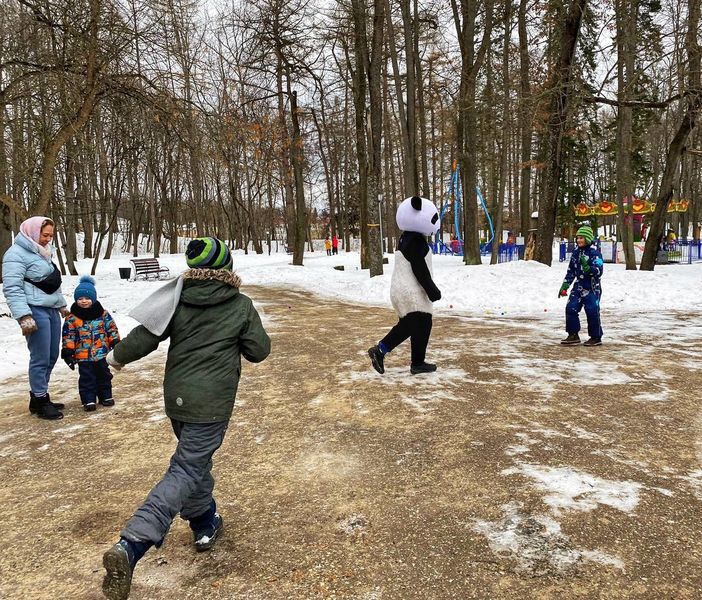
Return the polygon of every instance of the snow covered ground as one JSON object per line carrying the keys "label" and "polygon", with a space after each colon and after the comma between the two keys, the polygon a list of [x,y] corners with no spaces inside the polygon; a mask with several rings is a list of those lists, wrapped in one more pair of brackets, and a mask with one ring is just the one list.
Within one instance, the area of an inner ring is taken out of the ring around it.
{"label": "snow covered ground", "polygon": [[[435,279],[444,296],[435,304],[437,316],[448,315],[508,322],[513,318],[537,320],[536,329],[561,330],[566,299],[556,298],[567,264],[558,262],[551,268],[535,262],[520,261],[498,265],[465,266],[459,257],[435,256],[434,261]],[[658,266],[654,272],[627,272],[622,265],[606,264],[603,282],[602,310],[605,329],[624,328],[628,331],[648,331],[654,336],[700,335],[702,320],[695,319],[695,325],[673,332],[661,323],[673,326],[669,319],[671,312],[702,316],[702,264]],[[235,269],[242,279],[244,292],[247,285],[276,286],[309,291],[321,296],[359,303],[389,307],[389,288],[394,258],[391,254],[383,276],[370,279],[367,271],[361,270],[358,253],[352,252],[329,257],[320,252],[306,254],[303,267],[291,265],[291,256],[283,253],[258,255],[236,252],[234,260]],[[129,310],[162,283],[151,281],[130,282],[119,278],[118,267],[129,267],[129,255],[100,261],[96,278],[99,298],[105,308],[113,314],[123,336],[136,324],[128,315]],[[9,316],[4,297],[0,299],[0,380],[25,372],[29,354],[18,326]],[[183,255],[164,255],[160,260],[175,276],[186,268]],[[65,277],[63,290],[70,304],[77,277]],[[79,260],[77,269],[82,273],[89,272],[92,260]],[[343,264],[343,271],[333,269]]]}

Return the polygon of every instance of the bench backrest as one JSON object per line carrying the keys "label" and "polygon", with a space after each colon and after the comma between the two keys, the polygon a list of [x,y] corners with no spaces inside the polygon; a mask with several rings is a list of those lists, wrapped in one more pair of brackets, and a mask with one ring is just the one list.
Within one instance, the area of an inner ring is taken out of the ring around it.
{"label": "bench backrest", "polygon": [[135,272],[139,273],[144,272],[159,271],[161,268],[159,264],[157,259],[153,258],[145,258],[143,259],[131,259],[130,263],[131,262],[134,264]]}

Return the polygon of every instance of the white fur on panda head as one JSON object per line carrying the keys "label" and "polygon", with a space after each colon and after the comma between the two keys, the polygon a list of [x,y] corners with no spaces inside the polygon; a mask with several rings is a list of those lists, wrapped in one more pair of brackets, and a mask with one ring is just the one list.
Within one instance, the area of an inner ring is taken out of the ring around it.
{"label": "white fur on panda head", "polygon": [[404,200],[397,209],[396,220],[399,230],[420,233],[426,236],[432,235],[436,233],[440,226],[439,214],[437,208],[430,200],[416,196]]}

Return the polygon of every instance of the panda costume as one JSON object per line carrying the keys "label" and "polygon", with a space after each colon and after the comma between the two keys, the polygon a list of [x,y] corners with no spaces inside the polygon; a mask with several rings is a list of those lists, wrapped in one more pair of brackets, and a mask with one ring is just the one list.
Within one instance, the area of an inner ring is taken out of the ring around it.
{"label": "panda costume", "polygon": [[426,199],[415,196],[404,200],[398,208],[396,217],[397,225],[402,232],[395,257],[390,293],[392,304],[399,316],[399,321],[379,343],[368,350],[368,354],[376,371],[384,373],[384,356],[407,339],[411,338],[411,374],[416,374],[436,371],[436,365],[425,362],[426,350],[432,327],[433,303],[441,298],[441,293],[432,279],[432,253],[427,240],[427,236],[434,235],[440,226],[439,214],[433,203]]}

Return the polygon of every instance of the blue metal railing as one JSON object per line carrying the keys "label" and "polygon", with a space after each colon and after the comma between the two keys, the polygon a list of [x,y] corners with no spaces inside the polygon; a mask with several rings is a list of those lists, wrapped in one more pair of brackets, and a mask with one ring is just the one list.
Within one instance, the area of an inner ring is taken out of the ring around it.
{"label": "blue metal railing", "polygon": [[[604,262],[613,263],[617,263],[617,243],[614,241],[609,241],[595,240],[595,244],[602,253]],[[575,241],[561,241],[559,244],[559,261],[562,262],[570,260],[570,256],[577,245]]]}
{"label": "blue metal railing", "polygon": [[691,240],[684,239],[673,242],[665,242],[662,249],[667,253],[667,259],[669,263],[690,264],[698,262],[702,262],[702,241],[698,240]]}
{"label": "blue metal railing", "polygon": [[[698,262],[702,262],[702,240],[695,240],[679,239],[673,242],[663,242],[660,248],[660,252],[665,252],[668,263],[685,264],[690,264]],[[598,246],[602,252],[604,261],[615,263],[617,262],[617,242],[611,241],[597,241]],[[562,262],[569,260],[572,252],[576,246],[576,242],[564,242],[559,243],[559,261]]]}
{"label": "blue metal railing", "polygon": [[[510,262],[524,259],[525,246],[522,244],[503,244],[499,245],[498,254],[498,263]],[[456,240],[448,244],[441,242],[431,244],[432,251],[436,254],[463,256],[463,243]],[[480,253],[484,256],[490,255],[492,251],[492,242],[488,242],[480,245]]]}

